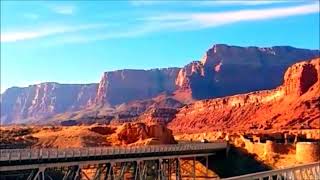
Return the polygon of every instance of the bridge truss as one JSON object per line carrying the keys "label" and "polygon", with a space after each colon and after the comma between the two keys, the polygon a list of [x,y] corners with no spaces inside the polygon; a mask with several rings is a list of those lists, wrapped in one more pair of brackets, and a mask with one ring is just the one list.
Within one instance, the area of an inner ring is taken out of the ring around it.
{"label": "bridge truss", "polygon": [[313,162],[315,163],[306,164],[287,168],[261,172],[249,174],[233,177],[222,179],[220,180],[320,180],[320,162]]}
{"label": "bridge truss", "polygon": [[[179,155],[159,157],[123,159],[76,162],[69,162],[40,165],[19,165],[19,167],[9,168],[5,171],[0,172],[1,174],[1,180],[17,179],[38,180],[53,180],[57,179],[68,180],[78,180],[82,179],[93,180],[122,180],[126,179],[139,180],[170,180],[172,179],[181,180],[184,176],[190,179],[195,179],[199,178],[196,173],[196,161],[201,161],[205,163],[206,169],[205,173],[200,175],[202,179],[214,179],[218,177],[210,177],[208,174],[208,157],[214,154],[197,154],[195,155]],[[182,174],[181,170],[181,166],[184,160],[192,161],[192,169],[188,169],[188,174]]]}
{"label": "bridge truss", "polygon": [[[190,179],[198,179],[196,172],[196,161],[201,161],[206,170],[201,176],[202,179],[212,179],[217,177],[208,177],[208,157],[218,152],[226,152],[227,143],[201,143],[197,144],[185,144],[141,147],[97,148],[67,149],[52,149],[28,150],[24,149],[12,150],[0,150],[0,180],[20,179],[35,180],[51,180],[55,179],[70,180],[90,179],[97,180],[122,180],[126,179],[137,180],[169,180],[174,179],[181,180],[185,174]],[[183,160],[191,161],[191,168],[183,171],[188,171],[188,173],[181,173],[181,163],[186,162]]]}

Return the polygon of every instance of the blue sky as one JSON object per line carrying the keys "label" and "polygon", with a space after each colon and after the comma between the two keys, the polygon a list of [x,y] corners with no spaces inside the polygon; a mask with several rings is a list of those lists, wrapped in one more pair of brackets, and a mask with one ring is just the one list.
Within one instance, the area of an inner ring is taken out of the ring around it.
{"label": "blue sky", "polygon": [[284,0],[218,1],[146,1],[132,0],[130,1],[31,1],[1,1],[1,92],[12,86],[25,86],[42,82],[79,83],[87,83],[98,82],[103,72],[118,69],[145,69],[161,67],[183,66],[191,61],[200,59],[208,48],[217,43],[223,43],[242,46],[260,46],[289,45],[302,48],[319,49],[319,1]]}

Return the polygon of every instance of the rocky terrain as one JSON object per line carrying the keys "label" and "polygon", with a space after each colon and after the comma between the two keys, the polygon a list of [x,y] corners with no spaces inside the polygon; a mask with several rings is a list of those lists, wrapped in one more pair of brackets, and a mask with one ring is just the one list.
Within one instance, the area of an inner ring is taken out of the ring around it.
{"label": "rocky terrain", "polygon": [[191,104],[184,106],[175,116],[175,117],[168,125],[175,133],[184,132],[202,132],[216,130],[232,131],[246,130],[291,129],[320,129],[320,57],[312,60],[296,63],[287,70],[284,76],[284,83],[275,89],[271,90],[258,91],[254,92],[221,98],[212,99],[197,101]]}
{"label": "rocky terrain", "polygon": [[147,125],[143,123],[127,123],[120,126],[113,126],[93,124],[94,125],[72,126],[9,126],[0,128],[0,147],[3,148],[69,148],[115,146],[130,146],[145,145],[168,144],[173,144],[177,143],[174,138],[171,130],[167,129],[164,125],[154,123]]}
{"label": "rocky terrain", "polygon": [[[43,83],[23,88],[14,87],[7,90],[1,95],[1,124],[20,123],[28,123],[32,122],[41,123],[49,122],[47,121],[77,119],[89,121],[94,121],[98,119],[108,121],[114,117],[131,117],[135,118],[145,112],[150,110],[150,107],[171,108],[179,107],[183,104],[188,104],[201,99],[220,97],[259,90],[274,88],[282,83],[282,77],[286,69],[291,65],[302,60],[313,58],[319,55],[319,50],[314,50],[300,49],[287,46],[277,46],[268,48],[231,46],[222,44],[216,44],[206,52],[203,58],[199,61],[194,61],[187,65],[181,68],[173,68],[142,70],[122,70],[107,72],[103,74],[100,83],[96,84],[79,85],[50,83]],[[114,118],[124,122],[127,118]]]}

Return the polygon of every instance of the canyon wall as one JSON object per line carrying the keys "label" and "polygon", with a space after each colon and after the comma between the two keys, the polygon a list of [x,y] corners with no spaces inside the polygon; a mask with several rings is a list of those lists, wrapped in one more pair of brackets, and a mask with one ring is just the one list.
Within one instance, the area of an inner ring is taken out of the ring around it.
{"label": "canyon wall", "polygon": [[[138,104],[159,96],[162,98],[161,102],[165,102],[170,98],[178,103],[188,103],[198,100],[209,98],[220,97],[259,90],[274,88],[282,83],[282,79],[285,69],[294,63],[303,60],[319,56],[319,50],[313,50],[301,49],[285,46],[281,46],[266,48],[229,46],[222,44],[217,44],[208,50],[200,61],[194,61],[182,68],[169,68],[145,70],[122,70],[105,72],[98,84],[79,85],[51,83],[44,83],[23,88],[10,88],[1,95],[1,123],[16,123],[27,122],[32,119],[45,121],[47,117],[60,113],[78,111],[84,109],[82,114],[86,114],[86,108],[90,107],[94,111],[99,111],[100,107],[114,108],[120,104],[130,108],[132,104]],[[241,98],[233,97],[230,103],[235,105],[244,103],[248,101],[262,101],[257,97],[253,93],[246,98]],[[283,91],[279,91],[264,98],[263,101],[270,101],[282,95]],[[313,76],[314,72],[308,71],[302,76],[307,79]],[[301,87],[310,86],[307,84],[316,80],[312,79]],[[217,106],[224,106],[224,103],[217,102]],[[140,109],[148,110],[147,106]]]}
{"label": "canyon wall", "polygon": [[173,92],[175,89],[175,81],[179,68],[167,68],[165,69],[139,70],[122,70],[109,72],[105,72],[100,82],[98,90],[96,99],[95,100],[97,104],[103,105],[107,104],[114,105],[136,100],[148,99],[153,97],[163,92]]}
{"label": "canyon wall", "polygon": [[173,129],[176,133],[181,132],[202,132],[214,130],[235,130],[258,129],[262,130],[273,129],[285,129],[289,128],[308,129],[320,128],[319,118],[320,120],[320,58],[295,64],[288,69],[284,76],[284,84],[275,89],[271,90],[260,91],[221,98],[197,101],[191,104],[185,106],[177,113],[175,118],[169,124],[169,128]]}
{"label": "canyon wall", "polygon": [[1,95],[1,123],[5,124],[8,123],[19,123],[27,121],[25,120],[41,119],[48,116],[68,111],[75,111],[90,105],[94,103],[94,99],[96,96],[97,84],[69,84],[47,83],[42,83],[37,85],[32,85],[28,87],[22,88],[15,87],[8,89],[5,93]]}
{"label": "canyon wall", "polygon": [[282,82],[283,75],[286,69],[291,65],[302,60],[309,59],[319,56],[319,51],[315,50],[309,50],[299,49],[288,46],[278,46],[267,48],[230,46],[223,44],[216,44],[206,52],[201,60],[190,63],[180,70],[176,83],[179,89],[182,89],[191,92],[193,99],[201,99],[226,96],[266,89],[271,89],[279,86]]}

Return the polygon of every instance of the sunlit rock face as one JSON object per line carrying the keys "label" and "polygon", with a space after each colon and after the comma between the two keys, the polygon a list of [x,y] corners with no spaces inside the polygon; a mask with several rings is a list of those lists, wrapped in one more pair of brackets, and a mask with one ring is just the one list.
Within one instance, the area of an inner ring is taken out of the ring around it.
{"label": "sunlit rock face", "polygon": [[[284,81],[284,89],[286,94],[300,96],[307,92],[312,86],[318,82],[319,82],[320,76],[320,66],[319,57],[318,59],[312,60],[311,63],[307,62],[302,62],[294,65],[287,70],[285,74]],[[319,94],[320,92],[320,86],[319,88]]]}
{"label": "sunlit rock face", "polygon": [[59,113],[78,110],[83,108],[94,103],[94,99],[96,95],[97,88],[97,84],[88,84],[84,85],[74,84],[43,83],[42,83],[40,84],[34,85],[24,88],[13,87],[4,92],[1,96],[1,123],[11,123],[20,122],[26,120],[40,119]]}
{"label": "sunlit rock face", "polygon": [[122,70],[109,72],[105,72],[100,82],[96,99],[95,100],[97,104],[110,104],[112,105],[124,103],[135,100],[149,99],[163,92],[173,92],[175,89],[175,82],[179,68],[167,68],[165,69],[139,70]]}
{"label": "sunlit rock face", "polygon": [[118,141],[120,141],[125,145],[134,143],[139,144],[139,142],[143,142],[144,144],[144,140],[152,138],[159,142],[155,144],[175,144],[176,142],[172,134],[172,131],[165,126],[160,124],[157,124],[147,125],[143,123],[127,123],[122,126],[118,131],[117,136]]}
{"label": "sunlit rock face", "polygon": [[[173,104],[188,103],[198,100],[227,96],[261,90],[274,88],[282,84],[285,70],[291,65],[302,60],[314,58],[319,55],[319,51],[315,50],[300,49],[286,46],[279,46],[267,48],[230,46],[223,44],[216,44],[205,53],[203,57],[198,61],[194,61],[181,68],[169,68],[145,70],[123,70],[104,72],[100,82],[96,84],[71,85],[54,83],[44,83],[23,88],[10,88],[1,95],[1,123],[12,123],[31,122],[31,120],[40,120],[45,122],[47,117],[57,115],[60,113],[74,113],[73,111],[83,110],[80,114],[85,117],[89,116],[85,108],[90,108],[94,111],[102,107],[113,108],[118,105],[125,103],[137,104],[136,101],[144,101],[149,102],[154,98],[166,94],[163,99],[171,98],[175,101],[180,101]],[[307,91],[316,79],[310,79],[315,72],[306,70],[312,68],[306,66],[301,79],[301,92]],[[142,110],[148,110],[147,104]],[[273,96],[280,96],[280,92]],[[235,100],[233,104],[237,104]],[[71,118],[75,117],[67,115]]]}
{"label": "sunlit rock face", "polygon": [[206,52],[201,60],[189,64],[180,70],[176,83],[179,88],[191,91],[194,99],[200,99],[225,96],[265,89],[272,89],[281,84],[283,75],[286,69],[291,65],[302,60],[314,58],[319,55],[319,51],[313,50],[299,49],[287,46],[278,46],[267,48],[230,46],[223,44],[216,44]]}
{"label": "sunlit rock face", "polygon": [[169,127],[176,132],[202,132],[216,130],[242,130],[257,129],[261,130],[274,129],[319,129],[320,127],[320,63],[320,59],[317,58],[312,60],[300,62],[293,65],[285,72],[284,79],[284,83],[276,88],[271,90],[265,90],[213,99],[197,101],[184,107],[176,114],[174,119],[169,123]]}

